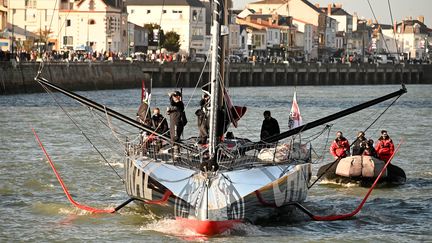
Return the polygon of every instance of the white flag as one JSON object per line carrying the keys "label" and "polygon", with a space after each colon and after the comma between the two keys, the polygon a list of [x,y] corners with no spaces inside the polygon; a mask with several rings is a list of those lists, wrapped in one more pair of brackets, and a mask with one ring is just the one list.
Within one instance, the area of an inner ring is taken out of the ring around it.
{"label": "white flag", "polygon": [[299,108],[297,103],[296,96],[296,92],[295,92],[293,97],[293,101],[290,113],[289,120],[289,129],[292,129],[302,125],[302,119]]}

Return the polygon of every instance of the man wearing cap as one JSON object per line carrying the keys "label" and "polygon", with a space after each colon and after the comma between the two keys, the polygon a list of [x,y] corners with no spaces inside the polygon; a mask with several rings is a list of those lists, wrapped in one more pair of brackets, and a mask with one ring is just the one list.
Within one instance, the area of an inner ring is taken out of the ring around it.
{"label": "man wearing cap", "polygon": [[362,155],[364,151],[366,146],[367,140],[365,137],[365,133],[363,131],[359,131],[357,135],[357,139],[354,142],[352,150],[352,154],[353,156],[358,155]]}
{"label": "man wearing cap", "polygon": [[378,140],[375,149],[378,155],[378,158],[384,161],[385,162],[387,162],[393,154],[394,152],[394,145],[392,140],[388,135],[388,134],[386,130],[382,130],[381,132],[381,136]]}
{"label": "man wearing cap", "polygon": [[170,131],[171,141],[173,144],[173,152],[175,157],[179,155],[179,147],[177,143],[179,142],[184,128],[187,122],[186,117],[184,110],[184,104],[182,101],[182,94],[178,91],[170,93],[170,107],[167,108],[167,113],[170,117]]}

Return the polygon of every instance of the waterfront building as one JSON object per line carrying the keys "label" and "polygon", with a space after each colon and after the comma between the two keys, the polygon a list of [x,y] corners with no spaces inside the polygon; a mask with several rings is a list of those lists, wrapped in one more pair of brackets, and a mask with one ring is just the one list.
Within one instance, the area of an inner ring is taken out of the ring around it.
{"label": "waterfront building", "polygon": [[[247,16],[243,18],[238,17],[236,21],[239,24],[246,27],[246,32],[249,33],[250,43],[250,50],[252,50],[251,54],[258,56],[269,56],[286,57],[290,52],[293,56],[296,53],[303,52],[303,33],[299,33],[295,27],[291,24],[292,20],[290,17],[282,16],[275,14],[270,15],[268,14],[260,14],[258,13],[246,15],[245,13],[242,13],[237,16]],[[244,10],[247,12],[251,10]]]}
{"label": "waterfront building", "polygon": [[132,54],[137,55],[143,55],[147,53],[149,41],[148,37],[149,37],[147,29],[141,26],[128,22],[128,56]]}
{"label": "waterfront building", "polygon": [[[338,43],[336,43],[337,49],[345,49],[348,55],[353,52],[352,47],[352,41],[351,36],[352,38],[353,24],[353,16],[346,11],[342,8],[342,4],[328,4],[328,7],[320,7],[321,11],[325,13],[329,16],[337,21],[337,27],[336,32]],[[343,42],[341,46],[341,42],[340,44],[341,39]]]}
{"label": "waterfront building", "polygon": [[14,38],[14,49],[17,51],[27,51],[35,49],[39,51],[57,49],[59,46],[59,38],[57,30],[59,29],[59,8],[62,1],[55,2],[48,0],[13,0],[8,2],[8,21],[10,24],[8,30]]}
{"label": "waterfront building", "polygon": [[96,51],[101,53],[110,51],[126,53],[127,49],[127,14],[124,8],[124,2],[121,0],[80,0],[72,2],[66,0],[62,0],[59,13],[59,21],[60,26],[57,32],[60,37],[60,48],[65,49],[69,49],[92,52]]}
{"label": "waterfront building", "polygon": [[126,32],[127,24],[127,16],[125,11],[123,11],[123,1],[119,0],[61,0],[57,1],[45,0],[14,0],[9,2],[9,11],[8,20],[12,27],[16,41],[17,51],[21,49],[26,51],[33,50],[45,51],[56,50],[69,50],[94,51],[105,52],[103,51],[126,52],[127,38]]}
{"label": "waterfront building", "polygon": [[326,13],[324,13],[319,9],[319,5],[317,6],[306,0],[292,0],[288,1],[284,0],[261,0],[263,1],[254,2],[247,5],[247,8],[252,9],[263,14],[278,14],[284,16],[292,16],[292,24],[296,27],[298,31],[303,32],[306,37],[305,31],[309,33],[312,31],[312,38],[304,38],[304,40],[312,40],[312,43],[304,43],[305,49],[305,55],[309,56],[309,58],[316,58],[321,57],[325,54],[326,46],[326,23],[328,23]]}
{"label": "waterfront building", "polygon": [[7,30],[6,28],[7,24],[7,19],[8,7],[7,0],[0,0],[0,49],[3,51],[8,51],[9,49],[10,41],[10,37],[6,34]]}
{"label": "waterfront building", "polygon": [[[146,24],[154,24],[160,25],[164,33],[171,31],[176,32],[180,37],[180,52],[193,56],[198,53],[207,53],[205,37],[206,35],[206,12],[204,4],[198,0],[166,0],[162,1],[156,0],[143,1],[137,0],[128,0],[126,3],[129,16],[129,21],[137,25],[142,26]],[[157,46],[153,48],[156,50]]]}

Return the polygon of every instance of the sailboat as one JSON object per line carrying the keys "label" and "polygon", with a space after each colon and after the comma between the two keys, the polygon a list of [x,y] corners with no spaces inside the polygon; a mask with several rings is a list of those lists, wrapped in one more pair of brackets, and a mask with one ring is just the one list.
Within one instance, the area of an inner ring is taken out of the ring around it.
{"label": "sailboat", "polygon": [[[125,189],[130,199],[110,212],[116,211],[132,201],[151,210],[155,213],[175,219],[179,225],[204,235],[212,235],[219,234],[233,228],[238,224],[247,222],[256,223],[263,219],[272,220],[274,215],[306,200],[311,176],[311,157],[307,145],[299,144],[300,148],[307,150],[300,156],[294,156],[295,153],[288,153],[289,156],[262,158],[262,151],[272,149],[275,156],[281,147],[286,148],[284,140],[301,133],[392,98],[400,96],[407,91],[404,87],[397,91],[306,124],[298,124],[287,131],[274,135],[263,141],[252,142],[246,138],[224,137],[226,123],[222,116],[226,116],[231,107],[227,106],[226,96],[222,90],[223,78],[222,72],[224,61],[223,45],[221,39],[221,26],[223,22],[222,9],[219,1],[213,1],[213,9],[211,78],[210,83],[210,123],[208,148],[197,146],[192,139],[187,139],[175,144],[164,134],[158,134],[155,129],[80,95],[64,89],[37,74],[35,80],[45,87],[59,92],[76,100],[84,105],[143,131],[149,132],[162,141],[162,145],[149,143],[143,148],[142,143],[127,143],[125,150]],[[169,151],[175,145],[179,147],[180,154],[175,156]],[[295,149],[296,145],[289,148]]]}

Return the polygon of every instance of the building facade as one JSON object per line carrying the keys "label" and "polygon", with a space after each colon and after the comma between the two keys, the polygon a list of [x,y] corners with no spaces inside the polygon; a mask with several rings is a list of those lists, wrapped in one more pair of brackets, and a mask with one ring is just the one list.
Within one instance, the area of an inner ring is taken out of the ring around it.
{"label": "building facade", "polygon": [[206,10],[204,5],[198,0],[166,0],[162,1],[154,0],[147,1],[133,0],[127,0],[127,11],[129,15],[129,21],[137,25],[142,26],[146,24],[155,24],[160,25],[162,30],[165,32],[173,31],[180,35],[180,52],[191,55],[198,53],[205,53],[209,50],[205,50],[206,43],[205,39],[206,33]]}
{"label": "building facade", "polygon": [[63,0],[59,13],[59,20],[60,26],[58,30],[59,40],[61,49],[68,49],[86,51],[91,52],[95,51],[103,53],[109,51],[127,53],[127,14],[124,10],[123,1],[119,0],[110,1],[96,0],[79,0],[72,3]]}

